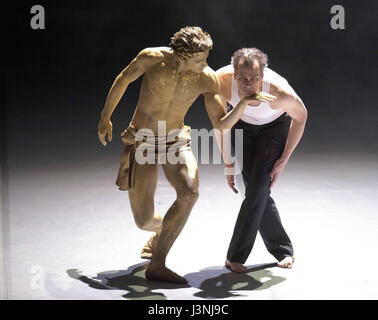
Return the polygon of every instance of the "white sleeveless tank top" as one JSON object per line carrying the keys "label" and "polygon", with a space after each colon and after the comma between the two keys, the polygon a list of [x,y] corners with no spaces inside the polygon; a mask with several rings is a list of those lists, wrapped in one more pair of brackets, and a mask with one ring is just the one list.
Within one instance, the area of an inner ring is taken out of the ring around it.
{"label": "white sleeveless tank top", "polygon": [[[240,119],[245,122],[255,125],[262,125],[273,121],[278,118],[286,112],[282,109],[271,109],[269,102],[261,102],[259,106],[250,106],[248,105],[245,109],[243,114]],[[270,89],[270,83],[273,82],[285,88],[292,90],[286,79],[281,76],[269,68],[264,68],[264,74],[262,84],[262,91],[268,93]],[[231,99],[227,102],[234,107],[241,101],[238,91],[237,81],[236,81],[232,75]],[[232,65],[224,67],[227,68],[231,67],[233,69]]]}

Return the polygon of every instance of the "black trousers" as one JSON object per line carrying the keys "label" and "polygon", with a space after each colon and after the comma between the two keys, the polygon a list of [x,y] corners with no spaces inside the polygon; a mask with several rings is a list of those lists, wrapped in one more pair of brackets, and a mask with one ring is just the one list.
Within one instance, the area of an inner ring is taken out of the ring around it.
{"label": "black trousers", "polygon": [[[245,187],[245,198],[241,206],[227,254],[227,259],[232,262],[244,263],[247,259],[253,247],[258,230],[262,238],[267,249],[277,260],[281,260],[286,256],[293,256],[294,253],[292,244],[282,225],[280,217],[274,201],[271,197],[270,184],[271,180],[270,173],[276,160],[280,158],[285,146],[289,129],[291,122],[291,118],[285,113],[277,119],[268,124],[260,125],[253,125],[240,120],[235,124],[231,131],[231,139],[233,152],[240,166],[242,160],[242,174]],[[235,144],[235,129],[243,129],[243,156],[241,160],[240,150],[237,150],[238,144]]]}

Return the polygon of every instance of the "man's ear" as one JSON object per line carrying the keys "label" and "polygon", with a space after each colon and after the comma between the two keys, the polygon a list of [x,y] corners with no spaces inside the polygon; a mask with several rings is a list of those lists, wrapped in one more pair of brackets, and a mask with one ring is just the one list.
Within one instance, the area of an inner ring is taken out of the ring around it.
{"label": "man's ear", "polygon": [[268,66],[264,67],[261,73],[262,78],[264,75],[264,73],[265,71],[267,67]]}
{"label": "man's ear", "polygon": [[236,78],[237,70],[234,68],[233,78],[236,80]]}

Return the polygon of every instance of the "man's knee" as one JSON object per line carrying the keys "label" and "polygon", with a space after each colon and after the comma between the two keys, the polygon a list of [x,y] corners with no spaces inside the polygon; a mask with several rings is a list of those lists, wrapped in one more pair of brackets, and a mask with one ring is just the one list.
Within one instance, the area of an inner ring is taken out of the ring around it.
{"label": "man's knee", "polygon": [[199,196],[199,191],[197,186],[187,186],[181,190],[177,192],[178,199],[185,202],[196,202]]}
{"label": "man's knee", "polygon": [[149,231],[153,225],[153,216],[154,216],[152,211],[147,209],[148,208],[140,209],[132,208],[135,223],[138,228]]}
{"label": "man's knee", "polygon": [[135,221],[136,226],[140,229],[143,230],[147,229],[146,228],[146,224],[145,221],[138,219],[134,219]]}
{"label": "man's knee", "polygon": [[271,179],[269,175],[255,175],[248,180],[248,184],[246,188],[246,194],[251,194],[249,193],[255,194],[257,193],[266,191],[267,193],[270,189],[270,185]]}
{"label": "man's knee", "polygon": [[137,227],[143,230],[148,231],[152,231],[154,230],[153,226],[153,222],[152,219],[148,219],[140,217],[134,216],[135,223]]}

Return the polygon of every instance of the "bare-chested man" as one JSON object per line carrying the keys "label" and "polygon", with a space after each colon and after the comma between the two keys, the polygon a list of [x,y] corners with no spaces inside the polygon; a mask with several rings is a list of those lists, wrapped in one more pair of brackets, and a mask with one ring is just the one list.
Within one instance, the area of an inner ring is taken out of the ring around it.
{"label": "bare-chested man", "polygon": [[[220,94],[224,111],[243,106],[244,111],[240,120],[234,125],[233,129],[243,129],[243,156],[238,158],[239,153],[236,149],[236,160],[242,164],[242,174],[245,187],[245,198],[241,206],[227,254],[226,267],[235,272],[246,272],[247,268],[243,264],[251,252],[258,230],[268,250],[278,261],[278,267],[291,268],[294,261],[293,246],[283,227],[274,201],[270,196],[270,190],[276,182],[278,177],[283,170],[296,146],[302,137],[307,117],[307,111],[302,101],[285,79],[267,67],[267,56],[261,51],[255,48],[243,48],[234,53],[231,64],[216,71],[220,82]],[[262,91],[277,97],[274,101],[267,102],[255,101],[250,103],[246,97]],[[233,174],[227,175],[228,185],[236,192]],[[225,163],[229,163],[231,159],[225,159]],[[230,133],[235,136],[234,130]]]}
{"label": "bare-chested man", "polygon": [[[171,38],[170,47],[147,48],[141,51],[137,56],[117,77],[108,95],[98,127],[98,133],[101,143],[106,146],[105,138],[107,133],[108,141],[112,141],[112,125],[110,117],[129,84],[144,74],[137,106],[129,127],[122,134],[125,147],[117,182],[121,190],[129,190],[129,198],[135,222],[139,228],[156,233],[144,247],[142,253],[142,258],[152,258],[146,272],[146,279],[180,283],[187,283],[186,279],[173,272],[165,266],[166,257],[171,247],[184,226],[191,211],[198,197],[198,170],[195,158],[189,147],[180,150],[180,163],[174,164],[169,163],[163,164],[164,175],[176,190],[177,198],[163,218],[154,209],[154,197],[157,181],[157,164],[141,164],[133,159],[136,129],[149,128],[154,134],[158,135],[158,121],[165,121],[167,133],[174,129],[180,129],[180,135],[190,140],[190,127],[184,125],[184,118],[189,108],[200,94],[204,94],[206,110],[215,129],[231,128],[241,116],[245,107],[241,105],[226,115],[222,107],[219,95],[219,82],[215,73],[207,64],[206,60],[213,45],[210,35],[198,27],[184,27]],[[270,101],[274,99],[268,95],[262,95],[258,97],[263,101]],[[251,96],[249,101],[255,101],[256,96]]]}

